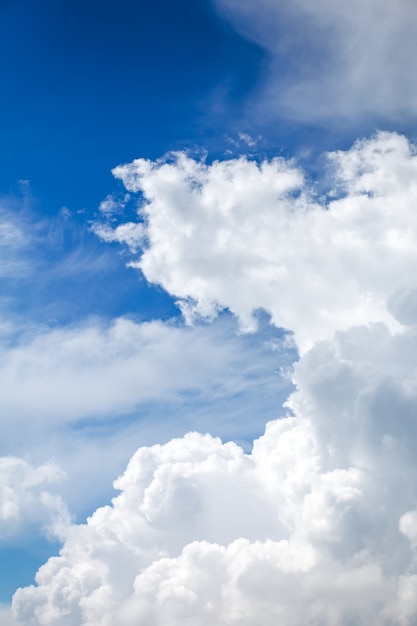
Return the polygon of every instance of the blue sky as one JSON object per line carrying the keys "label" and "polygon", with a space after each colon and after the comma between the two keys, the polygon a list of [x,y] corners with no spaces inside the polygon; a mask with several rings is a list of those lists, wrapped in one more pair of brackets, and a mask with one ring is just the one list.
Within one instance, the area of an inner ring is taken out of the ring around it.
{"label": "blue sky", "polygon": [[256,80],[263,53],[258,47],[243,40],[223,21],[219,20],[208,3],[183,2],[175,5],[165,2],[146,3],[126,1],[121,3],[35,3],[25,2],[4,3],[2,10],[2,52],[11,62],[3,68],[2,81],[5,97],[2,119],[3,144],[7,145],[8,157],[2,172],[2,187],[7,190],[14,187],[19,179],[29,179],[34,193],[42,197],[43,211],[53,215],[63,203],[73,211],[84,209],[93,211],[112,184],[110,170],[117,163],[131,160],[139,154],[156,157],[176,147],[200,145],[205,138],[217,135],[220,147],[244,95]]}
{"label": "blue sky", "polygon": [[[177,0],[103,2],[6,0],[0,4],[1,87],[0,250],[0,616],[5,625],[155,624],[214,623],[254,625],[263,605],[266,623],[313,624],[413,624],[417,525],[414,455],[416,272],[415,227],[416,174],[414,57],[417,11],[412,2],[367,1],[344,8],[332,0],[319,0],[313,8],[306,0]],[[363,602],[351,602],[366,587]]]}

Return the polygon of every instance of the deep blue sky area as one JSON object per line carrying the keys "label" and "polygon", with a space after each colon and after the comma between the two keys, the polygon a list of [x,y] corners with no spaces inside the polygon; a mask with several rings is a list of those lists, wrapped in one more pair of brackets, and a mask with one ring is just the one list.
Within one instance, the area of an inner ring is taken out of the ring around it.
{"label": "deep blue sky area", "polygon": [[256,81],[258,68],[264,58],[261,50],[238,36],[226,23],[221,21],[206,1],[184,0],[156,0],[152,3],[135,0],[107,0],[100,2],[72,0],[14,0],[0,5],[1,103],[0,134],[3,156],[0,174],[0,188],[4,191],[13,189],[19,179],[28,179],[34,194],[41,199],[43,212],[53,214],[64,205],[75,211],[84,208],[93,210],[112,185],[110,168],[140,156],[155,158],[172,149],[204,144],[206,138],[224,134],[226,128],[230,128],[230,118],[239,117],[242,97]]}

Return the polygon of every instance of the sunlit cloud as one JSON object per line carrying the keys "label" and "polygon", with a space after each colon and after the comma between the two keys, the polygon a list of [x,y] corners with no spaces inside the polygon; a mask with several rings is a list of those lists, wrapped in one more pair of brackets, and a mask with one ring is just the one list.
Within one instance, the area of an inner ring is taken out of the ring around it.
{"label": "sunlit cloud", "polygon": [[132,626],[139,622],[161,625],[190,621],[199,626],[216,623],[252,626],[260,620],[269,626],[281,621],[291,626],[307,623],[334,625],[351,623],[412,626],[416,615],[417,488],[413,479],[416,471],[417,348],[415,292],[415,150],[404,137],[384,132],[345,151],[330,154],[326,196],[320,197],[295,163],[278,160],[259,164],[242,159],[206,165],[181,154],[167,162],[138,161],[115,170],[131,193],[140,192],[144,198],[138,218],[145,231],[145,243],[134,265],[188,306],[189,322],[201,317],[213,320],[222,308],[231,309],[248,332],[257,328],[248,324],[255,309],[266,308],[275,324],[292,329],[302,354],[291,375],[295,386],[277,420],[269,422],[249,453],[236,443],[194,432],[158,445],[140,447],[113,486],[120,492],[108,506],[99,507],[84,524],[70,525],[59,557],[50,559],[37,573],[36,584],[18,590],[13,599],[14,615],[28,625],[118,624]]}

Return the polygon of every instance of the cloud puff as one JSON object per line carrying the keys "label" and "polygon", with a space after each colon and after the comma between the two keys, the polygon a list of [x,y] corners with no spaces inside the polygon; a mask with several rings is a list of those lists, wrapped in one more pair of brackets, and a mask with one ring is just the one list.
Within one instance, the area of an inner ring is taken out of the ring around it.
{"label": "cloud puff", "polygon": [[414,79],[414,61],[417,51],[415,35],[417,20],[417,8],[413,0],[352,0],[349,4],[326,0],[294,0],[290,2],[279,0],[215,0],[214,4],[231,22],[241,34],[265,48],[270,54],[269,68],[259,106],[271,115],[279,114],[302,120],[321,120],[329,116],[347,118],[354,122],[370,114],[398,119],[405,115],[414,115],[417,101],[417,90]]}
{"label": "cloud puff", "polygon": [[143,200],[139,213],[139,224],[131,222],[114,227],[107,225],[105,238],[129,243],[133,252],[143,246],[139,259],[130,263],[142,271],[148,280],[158,284],[178,299],[186,316],[191,320],[195,315],[210,318],[225,306],[238,316],[243,327],[253,328],[252,312],[261,306],[270,313],[275,324],[293,330],[299,348],[303,351],[319,339],[330,338],[336,330],[371,321],[382,321],[392,329],[399,327],[394,303],[402,291],[413,286],[417,269],[416,213],[417,189],[417,158],[413,147],[404,137],[383,131],[370,140],[359,141],[349,150],[327,154],[326,195],[318,195],[316,187],[293,162],[279,158],[259,163],[242,158],[205,164],[180,153],[169,159],[153,162],[141,159],[115,169],[114,173],[131,192],[141,192]]}
{"label": "cloud puff", "polygon": [[188,622],[198,625],[220,624],[253,626],[261,620],[267,626],[280,622],[295,626],[304,623],[332,625],[349,624],[411,625],[417,617],[415,550],[417,546],[417,488],[413,477],[417,469],[415,454],[417,394],[416,372],[417,336],[414,326],[401,335],[394,335],[382,323],[340,331],[333,340],[320,342],[294,367],[297,388],[288,401],[293,414],[268,424],[264,435],[254,442],[252,454],[245,454],[238,445],[194,432],[166,444],[138,449],[115,486],[121,492],[110,505],[97,510],[85,525],[72,526],[59,557],[52,558],[37,572],[37,585],[18,590],[14,597],[14,615],[25,624],[77,626],[148,624],[174,626]]}
{"label": "cloud puff", "polygon": [[3,540],[20,532],[35,524],[43,524],[47,533],[54,537],[62,538],[64,530],[70,523],[69,515],[65,505],[59,495],[50,490],[50,485],[60,481],[64,476],[58,467],[52,463],[45,464],[41,466],[34,466],[22,459],[15,457],[0,457],[0,539]]}

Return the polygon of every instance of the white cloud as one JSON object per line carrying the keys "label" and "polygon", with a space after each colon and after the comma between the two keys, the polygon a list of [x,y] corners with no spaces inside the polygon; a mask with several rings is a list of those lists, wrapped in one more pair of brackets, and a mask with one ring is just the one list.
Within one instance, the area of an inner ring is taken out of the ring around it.
{"label": "white cloud", "polygon": [[246,352],[250,346],[233,333],[233,324],[229,319],[214,326],[184,327],[181,323],[155,321],[140,323],[119,317],[107,325],[96,320],[81,326],[52,329],[33,329],[30,334],[21,336],[13,345],[4,345],[0,352],[0,375],[3,383],[0,392],[0,401],[5,419],[14,419],[17,428],[36,420],[36,427],[76,423],[84,419],[113,419],[117,416],[131,414],[141,405],[152,402],[175,402],[189,394],[199,395],[206,400],[245,393],[252,387],[272,383],[278,378],[271,368],[279,366],[282,359],[273,354],[273,346],[253,347],[252,356],[264,350],[270,357],[269,368],[252,360]]}
{"label": "white cloud", "polygon": [[[124,226],[130,229],[133,252],[145,242],[140,258],[131,264],[140,269],[149,281],[159,284],[178,299],[186,317],[200,316],[211,318],[225,306],[240,318],[243,327],[253,327],[252,312],[260,307],[271,313],[274,324],[293,330],[299,347],[304,350],[318,340],[331,337],[336,330],[371,321],[383,321],[392,329],[400,327],[392,314],[403,291],[413,287],[417,270],[416,212],[417,190],[417,159],[413,148],[403,136],[384,132],[369,140],[358,141],[350,150],[328,154],[327,197],[317,196],[315,186],[292,161],[280,159],[258,163],[243,158],[206,165],[180,153],[169,159],[153,162],[141,159],[114,169],[114,175],[123,181],[129,192],[142,192],[144,199],[139,215],[140,239],[134,239],[133,224],[120,225],[112,231],[111,239],[125,243],[128,239],[119,230]],[[415,311],[409,296],[407,301],[410,316]]]}
{"label": "white cloud", "polygon": [[0,198],[0,279],[20,278],[26,273],[30,265],[29,261],[26,257],[27,249],[30,239],[25,229],[25,225],[21,223],[24,220],[18,218],[12,212],[9,199]]}
{"label": "white cloud", "polygon": [[18,626],[18,622],[15,621],[11,613],[10,607],[9,607],[5,605],[0,605],[0,619],[2,626]]}
{"label": "white cloud", "polygon": [[[141,622],[156,626],[196,625],[247,626],[285,624],[412,626],[417,620],[417,498],[415,441],[417,437],[417,323],[415,299],[417,162],[413,147],[403,137],[383,132],[371,140],[356,143],[350,151],[329,154],[328,194],[321,199],[294,163],[278,160],[259,164],[242,159],[206,165],[181,154],[168,161],[138,161],[115,170],[130,192],[142,192],[144,200],[138,222],[145,232],[146,244],[136,264],[148,278],[179,298],[189,316],[213,317],[226,306],[248,326],[254,311],[261,307],[270,312],[274,323],[292,329],[303,353],[292,374],[296,388],[288,400],[288,415],[268,423],[264,435],[255,440],[252,452],[246,455],[239,445],[195,432],[161,445],[140,447],[115,485],[120,493],[109,506],[98,508],[86,523],[69,527],[60,556],[51,558],[37,571],[36,584],[16,591],[13,603],[15,617],[28,626],[133,626]],[[124,320],[105,332],[105,345],[124,345],[122,338],[139,337],[149,365],[154,361],[144,337],[154,333],[161,340],[151,346],[167,355],[179,329],[157,322],[139,326]],[[162,379],[162,394],[181,388],[182,373],[172,387]],[[181,330],[180,335],[200,338],[201,326]],[[193,381],[194,360],[190,358],[183,380]],[[217,359],[217,341],[211,358],[199,347],[209,365]],[[179,364],[175,348],[169,371]],[[152,375],[145,391],[152,397]],[[96,364],[87,359],[85,373]]]}
{"label": "white cloud", "polygon": [[46,532],[53,537],[63,539],[66,530],[70,522],[69,515],[65,505],[59,495],[50,489],[50,485],[62,481],[63,475],[59,468],[53,463],[48,463],[41,466],[34,466],[22,459],[15,457],[0,457],[0,539],[4,540],[12,536],[23,532],[33,525],[43,525]]}
{"label": "white cloud", "polygon": [[128,245],[133,250],[137,251],[144,242],[144,228],[141,224],[130,222],[118,226],[113,229],[107,225],[98,224],[94,225],[93,230],[99,237],[108,243],[115,242],[122,242]]}
{"label": "white cloud", "polygon": [[319,200],[294,164],[279,160],[259,165],[242,159],[207,166],[181,155],[169,163],[140,161],[115,170],[130,191],[141,191],[146,199],[140,216],[148,242],[137,264],[148,277],[179,298],[193,315],[214,316],[220,307],[229,307],[245,324],[258,306],[269,310],[275,323],[292,328],[304,353],[294,370],[295,391],[288,400],[289,415],[269,424],[248,455],[235,443],[224,444],[213,436],[193,433],[162,445],[139,448],[115,486],[120,492],[111,505],[97,509],[85,525],[72,525],[59,557],[52,558],[38,571],[36,585],[16,591],[14,613],[24,624],[78,626],[151,624],[155,626],[231,624],[247,625],[284,623],[289,626],[309,623],[336,626],[347,623],[412,626],[417,617],[416,593],[417,499],[415,446],[417,397],[417,319],[415,313],[415,155],[403,137],[384,133],[369,141],[359,142],[349,152],[332,154],[327,201]]}
{"label": "white cloud", "polygon": [[129,194],[126,194],[122,197],[118,197],[114,195],[110,194],[99,204],[99,210],[104,214],[110,216],[122,212],[125,206],[129,199]]}
{"label": "white cloud", "polygon": [[287,2],[280,0],[213,0],[223,16],[227,17],[241,34],[265,48],[270,54],[269,68],[262,93],[257,95],[264,114],[279,114],[304,120],[314,120],[332,117],[350,118],[353,123],[371,114],[384,117],[392,117],[398,120],[405,115],[414,116],[417,102],[417,90],[414,78],[414,61],[417,51],[415,33],[417,21],[417,8],[414,0],[353,0],[347,4],[332,0],[294,0]]}
{"label": "white cloud", "polygon": [[347,623],[412,626],[417,616],[415,563],[417,486],[414,481],[417,465],[415,456],[417,393],[417,336],[414,326],[401,335],[392,335],[383,324],[340,331],[333,340],[320,342],[300,360],[295,369],[297,388],[289,402],[295,415],[268,424],[264,436],[254,442],[252,454],[245,454],[238,445],[194,433],[166,444],[139,449],[115,485],[121,492],[109,506],[98,509],[85,525],[72,526],[60,556],[50,559],[37,573],[37,585],[17,591],[14,600],[14,612],[24,624],[78,626],[133,625],[139,623],[173,626],[188,622],[198,625],[220,624],[252,626],[260,621],[267,626],[280,622],[295,626],[306,623],[334,626]]}
{"label": "white cloud", "polygon": [[[106,323],[94,319],[82,325],[64,328],[33,328],[4,342],[0,349],[0,400],[3,437],[0,443],[0,454],[30,455],[32,462],[40,465],[50,458],[56,459],[69,477],[59,490],[74,513],[91,509],[111,495],[111,481],[139,445],[161,441],[183,434],[192,427],[248,441],[262,430],[266,417],[275,417],[290,388],[290,382],[279,373],[280,365],[288,366],[295,354],[275,330],[266,327],[258,338],[236,334],[236,323],[226,316],[214,324],[185,327],[178,321],[141,323],[122,318]],[[277,352],[275,342],[282,347]]]}

